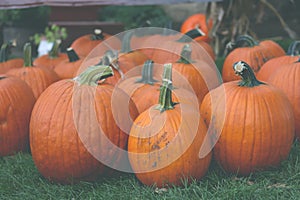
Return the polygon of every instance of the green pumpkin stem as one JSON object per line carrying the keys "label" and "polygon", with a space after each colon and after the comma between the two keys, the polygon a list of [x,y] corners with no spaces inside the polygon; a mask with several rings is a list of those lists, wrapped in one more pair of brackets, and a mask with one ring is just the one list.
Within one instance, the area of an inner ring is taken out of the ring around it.
{"label": "green pumpkin stem", "polygon": [[152,60],[147,60],[144,64],[142,70],[142,77],[135,82],[138,83],[142,83],[151,85],[155,84],[153,83],[158,81],[154,79],[153,78],[153,66],[154,64]]}
{"label": "green pumpkin stem", "polygon": [[102,65],[94,65],[96,66],[91,66],[89,67],[84,71],[73,79],[76,82],[80,85],[98,86],[98,81],[103,80],[111,76],[113,76],[113,70],[110,66]]}
{"label": "green pumpkin stem", "polygon": [[0,51],[0,60],[1,64],[2,62],[6,62],[8,59],[8,51],[9,45],[5,43],[3,44],[2,45]]}
{"label": "green pumpkin stem", "polygon": [[194,29],[190,31],[189,31],[183,35],[180,39],[177,40],[177,42],[181,42],[185,43],[190,42],[194,39],[200,36],[205,36],[205,32],[204,34],[201,30],[202,29],[196,28]]}
{"label": "green pumpkin stem", "polygon": [[160,87],[159,104],[156,108],[162,112],[165,112],[163,111],[174,109],[174,106],[179,103],[177,103],[172,101],[172,91],[173,87],[172,82],[172,64],[168,63],[164,65],[164,69],[162,86]]}
{"label": "green pumpkin stem", "polygon": [[128,53],[132,51],[130,44],[131,39],[133,35],[133,32],[131,31],[127,31],[129,32],[126,32],[122,40],[122,43],[120,53]]}
{"label": "green pumpkin stem", "polygon": [[189,44],[185,44],[181,52],[181,56],[180,59],[176,62],[178,63],[191,64],[193,62],[191,58],[192,50],[190,45]]}
{"label": "green pumpkin stem", "polygon": [[75,62],[81,59],[79,57],[73,48],[68,48],[67,51],[67,55],[70,63],[71,62]]}
{"label": "green pumpkin stem", "polygon": [[292,42],[288,48],[287,55],[293,56],[297,56],[295,55],[299,54],[299,50],[296,49],[299,48],[300,42],[300,41],[295,41],[293,42]]}
{"label": "green pumpkin stem", "polygon": [[258,81],[252,69],[247,63],[243,61],[240,61],[235,63],[234,62],[233,69],[235,73],[235,74],[239,75],[242,79],[238,84],[239,86],[244,87],[253,87],[258,86],[265,83]]}
{"label": "green pumpkin stem", "polygon": [[24,46],[24,51],[23,49],[24,57],[24,67],[31,67],[33,66],[32,59],[32,47],[30,43],[26,43]]}
{"label": "green pumpkin stem", "polygon": [[248,35],[241,35],[240,37],[239,35],[235,42],[236,49],[237,47],[241,47],[246,43],[249,47],[253,47],[258,45],[260,43],[257,41],[252,37]]}
{"label": "green pumpkin stem", "polygon": [[95,33],[91,35],[91,40],[104,40],[104,36],[102,30],[100,29],[95,29],[94,32]]}
{"label": "green pumpkin stem", "polygon": [[57,40],[53,42],[53,45],[51,50],[49,51],[48,56],[53,59],[58,57],[59,55],[59,49],[61,42],[61,40]]}

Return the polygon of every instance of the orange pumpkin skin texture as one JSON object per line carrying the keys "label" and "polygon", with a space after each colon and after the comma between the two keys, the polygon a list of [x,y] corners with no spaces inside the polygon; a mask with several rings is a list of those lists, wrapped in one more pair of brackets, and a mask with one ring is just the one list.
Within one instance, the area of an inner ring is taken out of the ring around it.
{"label": "orange pumpkin skin texture", "polygon": [[5,62],[0,63],[0,74],[4,74],[5,73],[11,69],[17,68],[21,68],[22,67],[24,63],[23,59],[19,58],[15,58],[17,59],[12,59]]}
{"label": "orange pumpkin skin texture", "polygon": [[154,185],[158,187],[163,187],[173,185],[182,185],[182,179],[186,178],[190,182],[191,178],[198,179],[204,176],[208,169],[211,158],[211,153],[200,159],[199,154],[200,148],[203,142],[207,129],[202,119],[200,119],[195,107],[182,103],[175,105],[171,99],[171,91],[166,88],[170,87],[169,83],[164,82],[161,90],[159,104],[159,110],[154,106],[139,115],[131,129],[128,144],[128,148],[129,158],[132,168],[135,173],[137,178],[144,184],[149,185]]}
{"label": "orange pumpkin skin texture", "polygon": [[[273,166],[277,166],[288,157],[294,138],[294,119],[291,106],[286,97],[280,90],[270,85],[263,84],[255,79],[252,71],[251,81],[241,81],[243,82],[234,81],[226,83],[207,94],[204,99],[201,106],[201,115],[204,119],[207,125],[212,128],[210,132],[213,144],[216,142],[214,149],[214,158],[225,171],[242,175],[248,175],[253,172],[266,169]],[[250,84],[254,82],[256,86],[238,86],[243,83]],[[248,74],[244,69],[241,73]]]}
{"label": "orange pumpkin skin texture", "polygon": [[264,64],[263,65],[257,74],[257,78],[262,81],[268,81],[268,80],[272,74],[276,71],[282,66],[286,64],[290,64],[295,62],[299,60],[300,56],[297,56],[296,53],[296,48],[300,45],[300,41],[296,41],[291,44],[287,53],[287,55],[282,56],[274,58],[268,61]]}
{"label": "orange pumpkin skin texture", "polygon": [[[105,83],[98,86],[80,85],[75,81],[69,80],[62,80],[51,85],[41,96],[34,107],[30,125],[30,145],[33,159],[38,169],[43,176],[55,182],[66,183],[76,182],[82,180],[92,181],[108,173],[108,167],[95,158],[100,157],[113,166],[120,164],[126,158],[114,151],[104,139],[107,139],[115,145],[124,150],[127,148],[127,143],[128,135],[118,127],[113,116],[111,105],[113,86]],[[128,106],[133,119],[138,115],[134,105],[131,101]]]}
{"label": "orange pumpkin skin texture", "polygon": [[4,75],[0,75],[0,103],[1,101],[0,110],[0,157],[5,156],[12,155],[17,152],[22,151],[27,151],[29,146],[29,124],[31,112],[35,101],[32,91],[26,83],[17,78]]}
{"label": "orange pumpkin skin texture", "polygon": [[292,105],[295,119],[295,130],[296,136],[299,140],[300,136],[300,84],[300,64],[299,59],[296,63],[286,64],[280,67],[276,72],[272,74],[268,80],[268,83],[273,85],[280,89],[285,93]]}
{"label": "orange pumpkin skin texture", "polygon": [[[47,68],[33,66],[31,62],[31,50],[30,50],[29,54],[25,59],[24,66],[21,68],[12,69],[7,72],[8,75],[11,75],[19,78],[27,83],[32,90],[35,98],[37,99],[44,90],[50,85],[55,82],[59,80],[59,79],[55,72],[52,71]],[[31,46],[27,46],[30,48],[31,49]]]}
{"label": "orange pumpkin skin texture", "polygon": [[207,24],[206,17],[204,14],[198,13],[200,14],[195,14],[189,17],[185,20],[181,26],[180,32],[184,34],[191,30],[196,28],[197,26],[203,32],[205,33],[205,36],[201,36],[194,39],[196,40],[199,40],[207,42],[210,42],[210,38],[207,36],[209,32],[209,29],[211,29],[213,24],[211,19]]}
{"label": "orange pumpkin skin texture", "polygon": [[55,66],[57,66],[59,63],[68,59],[67,54],[63,53],[59,53],[57,57],[51,57],[48,55],[44,55],[37,58],[33,61],[33,65],[35,66],[44,67],[49,69],[54,70]]}
{"label": "orange pumpkin skin texture", "polygon": [[255,74],[260,70],[264,63],[273,58],[285,55],[285,53],[283,49],[276,43],[272,41],[268,40],[259,42],[259,43],[249,36],[242,36],[238,39],[237,43],[244,40],[248,42],[249,42],[250,46],[248,47],[239,47],[230,52],[227,57],[226,57],[223,65],[222,74],[223,81],[226,82],[230,81],[239,80],[239,77],[235,75],[234,71],[232,69],[232,65],[240,60],[244,61],[250,65]]}

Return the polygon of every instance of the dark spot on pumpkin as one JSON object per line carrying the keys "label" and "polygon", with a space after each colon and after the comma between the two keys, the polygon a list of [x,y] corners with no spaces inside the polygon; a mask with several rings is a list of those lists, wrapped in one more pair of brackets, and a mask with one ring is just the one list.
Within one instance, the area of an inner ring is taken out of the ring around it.
{"label": "dark spot on pumpkin", "polygon": [[157,162],[155,161],[152,165],[153,169],[154,168],[157,166]]}
{"label": "dark spot on pumpkin", "polygon": [[152,144],[152,150],[160,149],[160,146],[158,144],[154,144],[153,146]]}

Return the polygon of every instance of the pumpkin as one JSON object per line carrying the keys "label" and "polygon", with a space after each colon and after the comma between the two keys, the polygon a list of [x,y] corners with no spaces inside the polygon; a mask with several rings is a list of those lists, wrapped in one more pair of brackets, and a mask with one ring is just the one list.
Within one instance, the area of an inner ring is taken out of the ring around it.
{"label": "pumpkin", "polygon": [[0,157],[5,156],[12,155],[17,152],[22,151],[27,151],[29,146],[29,124],[31,112],[35,101],[35,99],[31,90],[27,84],[21,80],[17,78],[5,75],[0,75],[0,103],[1,101],[0,110]]}
{"label": "pumpkin", "polygon": [[198,28],[203,32],[203,36],[198,36],[200,37],[195,38],[195,40],[199,40],[207,42],[210,42],[211,39],[209,38],[208,34],[213,24],[212,25],[212,20],[207,21],[205,14],[199,13],[192,15],[186,19],[184,21],[181,26],[180,31],[180,32],[184,34],[193,29]]}
{"label": "pumpkin", "polygon": [[296,136],[299,140],[300,136],[300,84],[300,59],[296,62],[295,62],[288,64],[283,65],[277,70],[273,73],[267,81],[271,84],[282,90],[287,96],[291,103],[293,108],[293,111],[295,119],[295,130]]}
{"label": "pumpkin", "polygon": [[70,47],[75,50],[80,57],[84,57],[88,56],[91,51],[98,45],[102,42],[110,37],[111,37],[111,35],[103,32],[101,29],[95,29],[93,34],[88,34],[81,36],[74,40]]}
{"label": "pumpkin", "polygon": [[9,49],[11,48],[12,44],[13,43],[7,43],[9,44],[3,43],[0,50],[0,74],[6,73],[8,71],[13,68],[19,68],[23,66],[23,59],[20,58],[8,59]]}
{"label": "pumpkin", "polygon": [[[204,176],[208,169],[211,159],[211,152],[202,158],[199,158],[199,152],[203,142],[207,130],[202,118],[200,118],[198,110],[194,107],[181,102],[177,104],[172,101],[172,81],[169,79],[163,81],[162,87],[160,89],[159,104],[151,107],[139,115],[135,121],[131,129],[128,144],[128,153],[130,162],[133,170],[136,176],[143,184],[150,185],[154,185],[158,187],[164,187],[174,185],[183,185],[183,179],[187,179],[188,184],[193,179],[199,179]],[[165,71],[166,77],[171,77],[171,64],[165,64]]]}
{"label": "pumpkin", "polygon": [[[105,83],[104,79],[110,77],[113,73],[111,67],[107,66],[91,66],[78,76],[73,79],[59,81],[51,85],[41,96],[36,103],[33,110],[30,125],[30,145],[33,159],[40,173],[45,177],[53,181],[63,183],[70,183],[83,180],[88,181],[94,180],[107,174],[110,168],[116,169],[126,162],[130,168],[126,150],[127,146],[128,135],[131,125],[128,118],[136,119],[137,113],[136,108],[124,92],[115,90],[113,86]],[[126,101],[130,116],[126,116],[123,110]],[[112,104],[114,97],[118,104]],[[102,80],[101,84],[97,84],[98,80]]]}
{"label": "pumpkin", "polygon": [[30,43],[26,43],[24,46],[24,66],[21,68],[12,69],[7,72],[8,75],[11,75],[19,78],[27,83],[32,90],[35,98],[37,99],[44,90],[50,85],[55,82],[59,80],[59,79],[56,73],[51,70],[47,68],[39,67],[37,67],[32,64],[32,60],[31,45]]}
{"label": "pumpkin", "polygon": [[257,74],[257,78],[260,80],[264,81],[268,81],[268,80],[273,73],[278,69],[285,64],[290,64],[296,62],[300,57],[298,54],[297,56],[297,47],[299,46],[300,42],[300,41],[296,41],[292,43],[291,43],[288,49],[287,55],[285,55],[271,59],[265,63],[263,65]]}
{"label": "pumpkin", "polygon": [[61,62],[56,66],[55,65],[54,71],[59,77],[61,79],[67,79],[76,77],[77,71],[80,67],[83,61],[83,59],[78,56],[76,52],[72,48],[68,48],[67,50],[68,60],[65,60]]}
{"label": "pumpkin", "polygon": [[[243,35],[238,37],[235,43],[235,47],[226,57],[224,61],[222,72],[222,77],[224,82],[232,81],[240,79],[235,74],[232,69],[232,65],[240,60],[243,60],[248,63],[252,68],[255,74],[260,70],[264,63],[273,58],[285,55],[284,50],[276,43],[270,40],[260,41],[262,42],[256,41],[252,37],[247,35]],[[243,43],[247,43],[247,47],[241,45],[245,44]]]}
{"label": "pumpkin", "polygon": [[180,60],[180,54],[182,49],[185,44],[190,44],[193,50],[191,57],[193,59],[198,60],[202,60],[210,64],[210,65],[214,65],[214,61],[215,57],[214,52],[212,48],[208,43],[202,41],[198,41],[192,40],[196,37],[201,36],[201,31],[198,29],[193,29],[178,39],[176,40],[170,40],[164,41],[160,40],[160,43],[155,46],[156,49],[153,54],[152,59],[154,62],[162,64],[170,62],[176,62],[179,58]]}
{"label": "pumpkin", "polygon": [[35,66],[48,68],[49,69],[54,70],[55,66],[59,64],[61,62],[67,59],[68,59],[68,57],[66,53],[61,53],[60,54],[59,49],[61,42],[62,41],[59,40],[55,41],[52,48],[49,52],[48,54],[40,56],[33,61],[33,65]]}
{"label": "pumpkin", "polygon": [[280,90],[275,87],[268,85],[257,80],[251,67],[243,61],[239,61],[233,65],[234,71],[236,74],[242,77],[242,81],[232,81],[223,84],[206,95],[201,105],[201,115],[204,119],[208,127],[211,144],[215,146],[213,152],[215,159],[224,170],[228,172],[240,175],[248,175],[253,172],[277,166],[288,157],[293,142],[295,126],[292,108],[290,103],[287,98]]}

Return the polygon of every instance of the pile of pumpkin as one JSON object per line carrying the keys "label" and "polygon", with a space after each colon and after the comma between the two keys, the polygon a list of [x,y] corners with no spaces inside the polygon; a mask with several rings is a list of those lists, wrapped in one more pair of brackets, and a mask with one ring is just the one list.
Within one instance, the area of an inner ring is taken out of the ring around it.
{"label": "pile of pumpkin", "polygon": [[[129,30],[122,38],[112,37],[98,30],[93,34],[81,37],[74,41],[66,54],[58,52],[59,42],[55,43],[51,52],[47,55],[36,58],[32,63],[30,43],[24,45],[24,59],[5,60],[8,44],[2,45],[1,51],[0,80],[0,156],[7,156],[19,151],[28,151],[29,147],[36,167],[43,176],[52,181],[62,183],[71,183],[83,180],[90,181],[100,177],[113,175],[115,171],[134,172],[142,183],[162,187],[168,185],[181,185],[184,178],[188,180],[200,179],[207,173],[212,157],[228,172],[244,175],[273,166],[277,166],[288,157],[294,139],[300,136],[300,82],[300,57],[295,54],[299,42],[293,43],[287,56],[281,47],[271,40],[259,42],[248,36],[239,37],[225,60],[221,78],[215,66],[213,50],[201,36],[204,32],[198,28],[187,31],[186,35],[178,34],[165,34],[135,35]],[[116,50],[106,50],[107,46]],[[105,42],[111,39],[112,43]]]}

